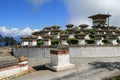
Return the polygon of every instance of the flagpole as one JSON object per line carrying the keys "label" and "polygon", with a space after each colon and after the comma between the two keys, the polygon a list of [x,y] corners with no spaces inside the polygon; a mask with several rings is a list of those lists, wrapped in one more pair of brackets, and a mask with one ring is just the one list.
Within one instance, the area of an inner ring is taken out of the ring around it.
{"label": "flagpole", "polygon": [[108,28],[109,26],[109,12],[108,14]]}

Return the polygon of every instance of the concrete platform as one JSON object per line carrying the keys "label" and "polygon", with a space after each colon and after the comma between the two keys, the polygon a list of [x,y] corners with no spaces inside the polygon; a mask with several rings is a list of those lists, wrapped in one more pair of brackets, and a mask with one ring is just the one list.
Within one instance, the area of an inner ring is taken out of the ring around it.
{"label": "concrete platform", "polygon": [[76,65],[77,66],[73,69],[63,71],[59,72],[55,72],[50,70],[46,68],[44,64],[46,64],[50,62],[50,59],[48,58],[44,59],[36,58],[29,58],[29,65],[33,66],[33,68],[37,71],[32,73],[31,73],[18,77],[11,79],[12,80],[102,80],[103,78],[111,76],[117,73],[120,73],[120,58],[118,57],[112,57],[110,58],[72,58],[70,62]]}

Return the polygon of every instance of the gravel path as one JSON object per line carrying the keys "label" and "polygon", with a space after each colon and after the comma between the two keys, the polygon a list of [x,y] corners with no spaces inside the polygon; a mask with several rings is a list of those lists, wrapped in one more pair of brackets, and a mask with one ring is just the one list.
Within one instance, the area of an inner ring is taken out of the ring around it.
{"label": "gravel path", "polygon": [[29,58],[29,65],[32,66],[34,66],[32,67],[38,71],[31,73],[18,77],[11,79],[12,80],[101,80],[106,77],[108,77],[115,74],[120,72],[120,59],[119,57],[116,57],[112,58],[71,58],[71,61],[69,61],[77,66],[73,69],[59,72],[54,72],[46,68],[45,68],[44,64],[49,63],[49,58],[47,59],[33,58]]}

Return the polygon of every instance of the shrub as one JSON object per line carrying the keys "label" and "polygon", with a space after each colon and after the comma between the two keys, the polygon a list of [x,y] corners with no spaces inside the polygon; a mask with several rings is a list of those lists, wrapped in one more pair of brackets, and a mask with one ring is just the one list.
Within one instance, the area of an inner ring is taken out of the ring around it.
{"label": "shrub", "polygon": [[74,31],[76,33],[80,33],[80,30],[78,29]]}
{"label": "shrub", "polygon": [[67,40],[68,44],[72,44],[73,45],[74,44],[78,44],[78,40],[74,38],[68,38]]}
{"label": "shrub", "polygon": [[84,41],[88,44],[94,44],[95,43],[94,39],[89,39],[91,40],[86,40]]}
{"label": "shrub", "polygon": [[68,33],[67,30],[63,30],[59,33],[63,34],[67,34]]}
{"label": "shrub", "polygon": [[120,39],[117,39],[117,42],[120,43]]}
{"label": "shrub", "polygon": [[51,43],[52,45],[56,45],[60,43],[60,39],[52,39]]}
{"label": "shrub", "polygon": [[89,32],[90,34],[94,34],[94,30],[92,29],[90,29]]}
{"label": "shrub", "polygon": [[110,41],[106,38],[103,40],[102,41],[104,44],[108,44],[109,42]]}
{"label": "shrub", "polygon": [[37,40],[37,46],[39,46],[43,45],[43,40]]}
{"label": "shrub", "polygon": [[74,36],[77,40],[78,37],[78,34],[74,34]]}

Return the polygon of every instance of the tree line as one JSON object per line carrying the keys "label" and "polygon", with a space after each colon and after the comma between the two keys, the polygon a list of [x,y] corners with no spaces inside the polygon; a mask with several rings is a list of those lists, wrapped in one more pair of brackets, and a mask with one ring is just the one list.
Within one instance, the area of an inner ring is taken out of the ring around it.
{"label": "tree line", "polygon": [[4,38],[1,34],[0,37],[0,46],[14,46],[18,44],[18,43],[19,42],[12,37],[5,36]]}

